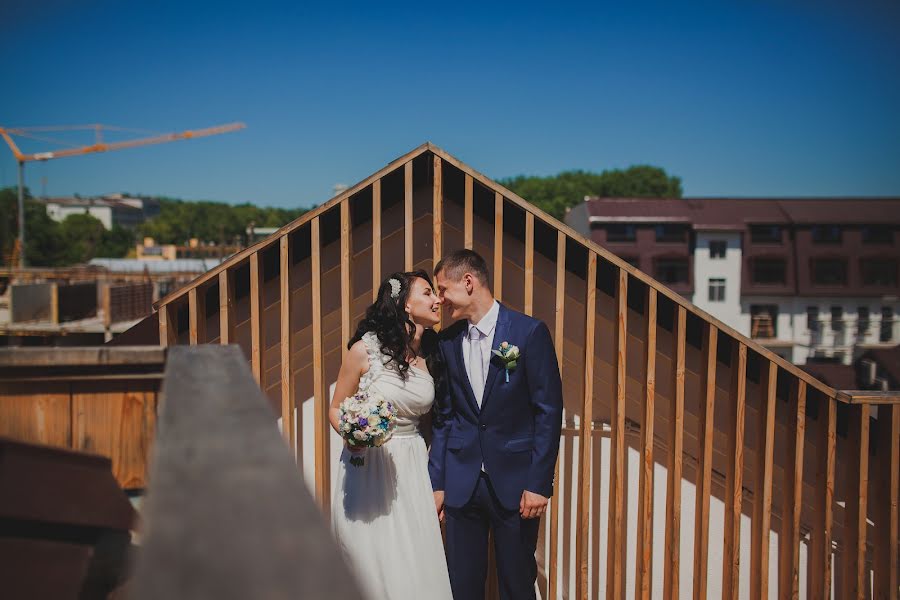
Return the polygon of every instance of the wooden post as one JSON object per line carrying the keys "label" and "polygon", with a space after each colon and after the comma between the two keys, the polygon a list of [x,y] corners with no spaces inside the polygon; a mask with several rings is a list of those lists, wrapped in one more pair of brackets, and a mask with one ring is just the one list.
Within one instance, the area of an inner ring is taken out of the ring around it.
{"label": "wooden post", "polygon": [[464,247],[467,249],[473,249],[473,179],[471,175],[467,173],[465,177],[464,222]]}
{"label": "wooden post", "polygon": [[626,365],[628,272],[620,268],[617,291],[617,324],[616,393],[613,404],[611,424],[611,464],[609,510],[608,519],[607,586],[607,600],[617,600],[623,597],[624,591],[622,556],[626,545],[624,525],[625,435]]}
{"label": "wooden post", "polygon": [[381,238],[382,232],[381,183],[381,179],[377,179],[373,183],[372,226],[372,302],[377,301],[378,293],[381,281],[381,257],[382,247]]}
{"label": "wooden post", "polygon": [[291,362],[291,311],[290,242],[289,235],[285,234],[280,237],[280,365],[281,391],[282,433],[292,451],[295,447],[294,415],[296,402],[295,398]]}
{"label": "wooden post", "polygon": [[351,282],[351,230],[349,197],[340,203],[341,228],[340,232],[341,268],[341,351],[342,360],[347,355],[347,345],[351,336],[351,308],[353,297]]}
{"label": "wooden post", "polygon": [[495,213],[494,248],[494,286],[493,295],[498,300],[502,300],[503,240],[503,197],[499,192],[495,192]]}
{"label": "wooden post", "polygon": [[808,598],[831,598],[833,516],[836,450],[836,420],[837,400],[831,396],[824,400],[825,410],[820,413],[820,444],[817,450],[816,508],[815,515],[821,518],[821,527],[812,527],[809,549],[808,571]]}
{"label": "wooden post", "polygon": [[785,473],[785,491],[783,495],[782,516],[782,526],[779,542],[780,555],[779,560],[780,572],[779,593],[790,598],[799,598],[799,553],[800,523],[802,504],[803,466],[806,420],[806,382],[794,378],[792,389],[792,405],[795,410],[795,417],[789,427],[789,452],[793,459],[793,474]]}
{"label": "wooden post", "polygon": [[576,561],[578,570],[576,574],[576,597],[584,599],[588,597],[588,547],[590,539],[590,519],[591,465],[593,418],[593,377],[596,300],[597,255],[589,251],[588,257],[585,306],[586,310],[584,368],[584,394],[582,400],[582,410],[580,426],[580,455],[579,464],[581,472],[578,483],[577,518],[578,527],[576,531]]}
{"label": "wooden post", "polygon": [[670,421],[670,436],[671,442],[669,460],[669,473],[667,483],[667,506],[665,550],[666,556],[664,570],[664,596],[673,600],[678,600],[680,584],[681,485],[683,474],[684,399],[685,377],[686,309],[678,304],[677,311],[675,381],[672,414]]}
{"label": "wooden post", "polygon": [[[59,324],[59,296],[58,283],[54,282],[51,285],[50,311],[51,315],[50,320],[52,324]],[[105,281],[103,285],[104,303],[104,308],[105,314],[104,321],[106,329],[109,330],[110,321],[109,312],[109,283]]]}
{"label": "wooden post", "polygon": [[753,503],[753,517],[751,543],[751,598],[767,598],[769,583],[769,548],[771,517],[772,483],[774,466],[774,450],[777,372],[777,364],[767,360],[768,364],[759,384],[760,397],[757,429],[758,433]]}
{"label": "wooden post", "polygon": [[261,358],[262,335],[263,335],[261,316],[261,274],[259,252],[253,252],[249,257],[250,271],[250,310],[251,322],[250,326],[251,332],[251,371],[258,384],[263,388]]}
{"label": "wooden post", "polygon": [[851,407],[852,414],[849,439],[852,450],[856,455],[847,461],[847,485],[856,483],[857,489],[848,494],[845,508],[846,522],[844,548],[844,591],[842,597],[862,600],[867,597],[864,585],[866,570],[866,550],[869,450],[870,407],[867,403]]}
{"label": "wooden post", "polygon": [[442,255],[442,212],[443,192],[442,169],[442,162],[440,157],[436,155],[433,158],[433,245],[433,263],[432,268],[437,265]]}
{"label": "wooden post", "polygon": [[158,310],[159,340],[159,345],[163,347],[167,347],[174,344],[177,338],[177,323],[171,319],[171,311],[168,304],[161,304]]}
{"label": "wooden post", "polygon": [[698,458],[695,512],[693,587],[693,596],[695,600],[704,600],[707,596],[708,551],[709,529],[709,511],[712,480],[713,446],[714,435],[718,328],[709,322],[706,327],[706,335],[703,341],[703,352],[705,360],[704,378],[704,400],[700,406],[699,431],[701,452]]}
{"label": "wooden post", "polygon": [[652,574],[653,514],[654,480],[654,458],[653,454],[654,440],[656,341],[657,302],[657,290],[651,286],[647,286],[647,336],[645,341],[646,363],[645,397],[643,419],[641,424],[642,444],[641,468],[639,482],[638,550],[636,579],[637,583],[636,597],[645,600],[649,600],[651,594]]}
{"label": "wooden post", "polygon": [[[557,231],[556,294],[554,336],[554,343],[561,377],[563,373],[564,323],[565,299],[565,285],[566,235],[561,231]],[[559,531],[560,514],[562,507],[559,496],[562,490],[558,490],[557,494],[549,503],[550,537],[548,588],[547,598],[555,598],[557,595]],[[559,477],[559,468],[562,458],[558,458],[555,467],[554,480],[558,485]]]}
{"label": "wooden post", "polygon": [[747,348],[744,343],[738,341],[731,361],[733,418],[727,454],[725,501],[725,522],[723,564],[723,598],[735,599],[739,597],[740,534],[743,494],[743,468],[746,398],[746,376]]}
{"label": "wooden post", "polygon": [[234,342],[234,322],[233,301],[234,297],[233,278],[229,270],[225,269],[218,274],[219,288],[219,308],[220,330],[220,343],[224,345],[229,344]]}
{"label": "wooden post", "polygon": [[525,253],[524,274],[525,279],[524,284],[524,313],[530,316],[533,315],[534,293],[534,214],[526,211]]}
{"label": "wooden post", "polygon": [[201,288],[194,287],[189,290],[189,341],[190,345],[196,345],[205,341],[205,327],[206,321],[205,298],[205,294]]}
{"label": "wooden post", "polygon": [[316,498],[327,519],[330,512],[330,446],[329,442],[330,428],[328,417],[330,403],[324,378],[323,341],[321,295],[321,264],[320,221],[318,216],[311,221],[311,252],[312,266],[311,289],[312,294],[313,364],[314,413],[315,430],[314,434]]}
{"label": "wooden post", "polygon": [[404,271],[411,271],[413,266],[413,166],[412,161],[408,161],[404,166],[404,213],[405,217],[404,234]]}

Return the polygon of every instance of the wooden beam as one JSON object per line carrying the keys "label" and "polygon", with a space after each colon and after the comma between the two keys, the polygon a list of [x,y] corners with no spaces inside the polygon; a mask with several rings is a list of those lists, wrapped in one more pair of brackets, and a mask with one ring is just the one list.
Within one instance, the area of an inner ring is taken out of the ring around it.
{"label": "wooden beam", "polygon": [[[883,542],[885,546],[879,554],[883,555],[887,560],[887,564],[883,564],[881,568],[881,589],[885,590],[884,596],[891,600],[897,600],[900,583],[898,579],[898,561],[900,561],[900,550],[897,545],[900,541],[900,406],[894,406],[890,409],[890,427],[883,439],[883,443],[880,447],[884,448],[891,453],[882,468],[887,471],[883,476],[883,481],[888,487],[886,497],[890,499],[885,511],[887,518],[885,535],[888,539]],[[879,413],[888,411],[881,407]],[[878,416],[887,420],[887,416]]]}
{"label": "wooden beam", "polygon": [[[557,232],[557,239],[555,323],[554,328],[554,343],[561,377],[563,373],[564,323],[565,299],[565,284],[566,236],[561,232]],[[560,499],[561,490],[550,501],[550,540],[548,586],[547,598],[558,597],[558,569],[559,525],[562,506]],[[559,476],[560,458],[558,457],[555,467],[554,482],[559,482]]]}
{"label": "wooden beam", "polygon": [[282,433],[292,451],[295,447],[294,415],[296,402],[295,398],[291,362],[291,279],[290,275],[291,257],[290,239],[288,235],[283,235],[280,240],[280,367],[281,389]]}
{"label": "wooden beam", "polygon": [[324,368],[321,293],[321,263],[320,222],[316,217],[311,224],[311,250],[312,266],[311,289],[312,294],[313,364],[314,419],[315,476],[316,498],[327,519],[330,512],[329,494],[330,490],[330,447],[329,440],[330,430],[328,415],[330,402],[324,377]]}
{"label": "wooden beam", "polygon": [[234,297],[233,278],[229,270],[224,270],[219,273],[218,279],[219,283],[219,309],[220,331],[220,343],[224,345],[235,342],[234,329],[234,318],[233,301]]}
{"label": "wooden beam", "polygon": [[589,593],[588,584],[589,565],[588,560],[590,536],[590,513],[589,509],[591,498],[591,470],[593,415],[593,376],[596,311],[596,295],[597,255],[589,252],[588,258],[585,305],[586,314],[585,327],[584,370],[582,408],[580,427],[580,453],[579,466],[581,471],[578,486],[576,544],[576,598],[586,599]]}
{"label": "wooden beam", "polygon": [[701,449],[697,467],[697,487],[695,509],[695,519],[693,584],[693,597],[697,600],[705,599],[707,595],[707,587],[709,531],[709,512],[712,481],[713,451],[713,442],[715,430],[715,408],[718,330],[713,324],[707,324],[703,345],[703,354],[705,359],[704,380],[704,399],[700,405],[699,426],[698,434],[700,438]]}
{"label": "wooden beam", "polygon": [[624,582],[623,555],[626,543],[624,525],[625,438],[626,367],[627,315],[628,272],[619,268],[618,286],[616,291],[617,303],[617,324],[616,337],[617,347],[616,370],[616,394],[613,402],[611,424],[611,457],[610,494],[608,507],[607,600],[618,600],[624,596]]}
{"label": "wooden beam", "polygon": [[[58,282],[51,283],[50,322],[54,324],[59,324],[59,297]],[[109,282],[103,284],[102,292],[103,296],[104,323],[108,330],[111,323],[110,306],[110,297]]]}
{"label": "wooden beam", "polygon": [[340,203],[340,214],[341,222],[340,237],[341,301],[341,342],[342,359],[347,356],[347,344],[351,336],[351,317],[350,313],[353,296],[351,286],[351,228],[349,198]]}
{"label": "wooden beam", "polygon": [[791,477],[786,470],[782,509],[782,525],[779,542],[780,556],[779,562],[780,570],[779,590],[782,596],[794,599],[799,598],[799,551],[802,502],[803,472],[806,420],[806,383],[797,379],[793,380],[791,404],[795,415],[789,426],[788,451],[793,458],[793,472]]}
{"label": "wooden beam", "polygon": [[723,598],[732,599],[739,599],[740,534],[743,494],[743,483],[744,427],[746,404],[746,378],[747,346],[738,341],[731,362],[732,384],[732,405],[734,409],[727,453],[725,503],[725,521],[723,564]]}
{"label": "wooden beam", "polygon": [[654,474],[654,454],[655,387],[657,302],[657,293],[655,289],[647,286],[647,331],[645,343],[646,355],[646,371],[643,421],[641,425],[642,442],[641,457],[641,468],[639,480],[638,553],[636,598],[647,600],[651,597],[652,571]]}
{"label": "wooden beam", "polygon": [[824,410],[820,411],[816,462],[817,466],[816,481],[815,485],[816,489],[814,516],[817,520],[811,530],[809,547],[807,595],[812,598],[831,598],[832,562],[832,543],[836,448],[836,414],[837,400],[826,397],[824,401]]}
{"label": "wooden beam", "polygon": [[494,252],[494,284],[493,295],[498,300],[502,299],[503,246],[503,196],[496,192],[495,197]]}
{"label": "wooden beam", "polygon": [[530,316],[533,316],[534,298],[534,215],[530,212],[526,212],[525,251],[524,274],[525,279],[524,284],[524,313]]}
{"label": "wooden beam", "polygon": [[677,305],[675,380],[673,404],[670,422],[670,440],[669,471],[667,482],[665,555],[663,596],[672,600],[678,600],[680,583],[681,506],[683,467],[684,410],[686,324],[687,310]]}
{"label": "wooden beam", "polygon": [[464,214],[464,247],[467,249],[473,249],[473,222],[474,218],[473,203],[473,177],[469,174],[465,174],[465,181]]}
{"label": "wooden beam", "polygon": [[442,255],[442,242],[443,220],[442,214],[443,194],[442,162],[440,156],[434,155],[433,160],[433,260],[432,270],[440,260]]}
{"label": "wooden beam", "polygon": [[404,165],[404,271],[411,271],[413,267],[413,168],[412,159]]}
{"label": "wooden beam", "polygon": [[205,304],[206,295],[203,289],[194,287],[189,291],[189,341],[190,345],[195,345],[205,342],[206,309]]}
{"label": "wooden beam", "polygon": [[868,492],[870,406],[862,403],[858,409],[852,411],[849,440],[850,452],[847,462],[847,477],[848,485],[856,484],[856,490],[850,488],[847,498],[845,509],[846,519],[844,553],[844,591],[842,597],[862,600],[867,597],[866,588],[866,547]]}
{"label": "wooden beam", "polygon": [[261,354],[262,338],[263,332],[261,314],[262,309],[261,286],[261,270],[259,252],[250,255],[250,318],[251,340],[251,370],[255,379],[259,385],[263,387],[262,377]]}
{"label": "wooden beam", "polygon": [[167,347],[174,344],[177,338],[177,322],[171,318],[172,314],[169,304],[164,304],[159,307],[158,312],[159,340],[159,345],[163,347]]}
{"label": "wooden beam", "polygon": [[769,360],[759,386],[760,398],[758,416],[756,461],[753,503],[753,517],[751,541],[751,598],[767,598],[769,583],[769,548],[771,517],[772,483],[774,467],[774,454],[776,397],[778,366]]}
{"label": "wooden beam", "polygon": [[377,301],[379,287],[381,282],[382,222],[381,185],[381,179],[377,179],[373,183],[372,226],[372,302]]}

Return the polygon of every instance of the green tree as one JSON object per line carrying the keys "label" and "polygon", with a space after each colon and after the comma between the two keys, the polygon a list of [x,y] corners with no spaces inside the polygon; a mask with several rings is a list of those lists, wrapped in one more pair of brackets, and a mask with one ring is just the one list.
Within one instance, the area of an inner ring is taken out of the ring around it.
{"label": "green tree", "polygon": [[566,171],[550,177],[519,176],[498,180],[501,184],[553,216],[562,219],[567,209],[583,201],[586,196],[613,197],[682,197],[681,178],[674,176],[670,176],[661,168],[645,165],[637,165],[624,170],[616,169],[596,173],[580,170]]}

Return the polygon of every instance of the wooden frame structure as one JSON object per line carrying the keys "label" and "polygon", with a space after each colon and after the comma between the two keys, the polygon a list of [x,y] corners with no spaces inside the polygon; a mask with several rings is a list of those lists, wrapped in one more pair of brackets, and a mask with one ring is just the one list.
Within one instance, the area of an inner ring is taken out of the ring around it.
{"label": "wooden frame structure", "polygon": [[[351,331],[385,275],[397,270],[430,269],[450,248],[475,248],[492,263],[494,295],[512,307],[537,316],[551,325],[564,381],[565,406],[564,445],[557,468],[561,485],[547,516],[544,597],[562,597],[572,585],[575,598],[595,597],[604,586],[607,598],[651,597],[654,568],[664,571],[664,596],[705,598],[714,574],[726,598],[736,598],[751,565],[750,595],[767,598],[772,580],[783,597],[795,597],[802,585],[812,597],[828,597],[834,575],[842,597],[897,597],[900,400],[896,394],[847,393],[835,390],[695,306],[676,293],[429,142],[395,160],[379,171],[158,302],[159,344],[240,343],[254,375],[282,420],[284,437],[303,464],[312,467],[316,499],[326,513],[330,504],[331,433],[327,423],[330,388]],[[684,539],[681,524],[683,479],[695,483],[694,534]],[[626,505],[631,452],[639,457],[637,507]],[[627,554],[629,519],[639,520],[634,557]],[[712,541],[721,546],[721,577],[710,571]],[[740,545],[742,520],[750,518],[750,549]],[[888,505],[866,502],[871,487],[892,500]],[[718,523],[712,524],[711,498],[723,507]],[[665,512],[653,511],[654,494],[665,496]],[[808,555],[806,573],[799,570],[801,539]],[[664,523],[665,539],[654,539],[654,521]],[[653,477],[658,465],[668,470],[665,483]],[[772,531],[779,537],[778,552],[769,554]],[[601,488],[606,491],[606,516],[599,514]],[[693,558],[680,555],[686,542],[692,542]],[[654,546],[663,548],[654,562]]]}

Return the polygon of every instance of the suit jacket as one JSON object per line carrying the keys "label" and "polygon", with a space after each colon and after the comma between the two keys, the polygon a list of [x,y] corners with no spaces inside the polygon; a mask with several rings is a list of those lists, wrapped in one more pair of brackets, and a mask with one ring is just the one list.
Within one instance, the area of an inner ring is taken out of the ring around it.
{"label": "suit jacket", "polygon": [[503,363],[496,355],[491,357],[481,408],[476,402],[464,363],[462,349],[468,326],[464,319],[442,332],[439,346],[447,371],[441,389],[437,390],[434,408],[434,433],[429,460],[429,472],[434,490],[445,490],[445,504],[451,507],[462,507],[473,494],[483,464],[501,504],[509,510],[518,509],[523,489],[548,497],[552,496],[554,470],[559,448],[562,414],[562,388],[556,354],[547,326],[543,322],[500,305],[493,343],[493,350],[505,341],[520,348],[520,358],[506,381]]}

